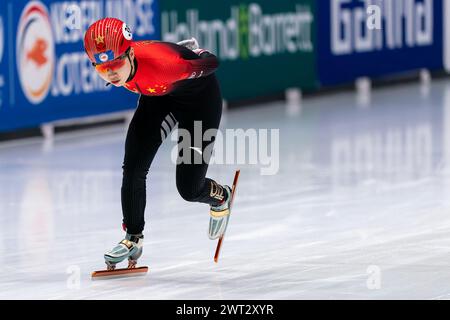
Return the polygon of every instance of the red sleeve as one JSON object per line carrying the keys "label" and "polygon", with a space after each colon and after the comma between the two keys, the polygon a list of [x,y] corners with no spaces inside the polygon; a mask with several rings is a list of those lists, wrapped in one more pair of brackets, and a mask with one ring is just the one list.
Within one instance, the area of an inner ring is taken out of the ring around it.
{"label": "red sleeve", "polygon": [[198,78],[207,76],[215,72],[219,65],[219,61],[216,56],[206,51],[202,51],[198,54],[184,47],[168,42],[161,42],[168,48],[170,48],[173,55],[166,57],[173,61],[177,65],[171,68],[172,77],[175,81]]}
{"label": "red sleeve", "polygon": [[[213,73],[218,69],[219,63],[217,57],[211,54],[208,56],[193,60],[187,60],[190,64],[191,76],[193,78],[197,78],[207,76]],[[195,72],[195,77],[194,75]]]}

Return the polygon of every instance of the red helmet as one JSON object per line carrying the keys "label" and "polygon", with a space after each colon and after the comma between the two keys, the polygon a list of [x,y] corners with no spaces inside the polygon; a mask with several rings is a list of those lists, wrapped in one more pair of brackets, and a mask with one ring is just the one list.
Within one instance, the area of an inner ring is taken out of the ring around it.
{"label": "red helmet", "polygon": [[99,64],[116,59],[125,53],[130,47],[132,38],[132,34],[129,27],[121,20],[114,18],[104,18],[97,21],[90,26],[85,33],[84,42],[85,51],[93,63]]}

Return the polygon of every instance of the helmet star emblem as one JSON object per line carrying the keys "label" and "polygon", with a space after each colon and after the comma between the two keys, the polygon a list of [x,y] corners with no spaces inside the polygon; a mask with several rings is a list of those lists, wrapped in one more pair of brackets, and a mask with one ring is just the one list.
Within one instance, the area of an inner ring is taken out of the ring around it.
{"label": "helmet star emblem", "polygon": [[104,36],[98,35],[100,36],[98,36],[94,39],[96,42],[96,44],[104,43]]}

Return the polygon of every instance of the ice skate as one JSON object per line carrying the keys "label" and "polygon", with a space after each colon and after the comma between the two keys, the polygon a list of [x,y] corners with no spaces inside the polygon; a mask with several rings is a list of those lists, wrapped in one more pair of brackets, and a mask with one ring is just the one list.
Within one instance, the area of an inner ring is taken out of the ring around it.
{"label": "ice skate", "polygon": [[232,187],[224,186],[228,196],[226,200],[219,206],[215,207],[211,207],[210,213],[211,217],[210,216],[209,235],[210,239],[219,239],[216,249],[215,253],[214,260],[217,264],[225,232],[227,228],[231,212],[231,210],[239,176],[241,170],[236,170],[233,182]]}
{"label": "ice skate", "polygon": [[210,211],[210,219],[209,224],[208,235],[211,240],[215,240],[219,238],[223,235],[226,230],[228,224],[229,218],[231,211],[230,212],[231,194],[231,188],[225,184],[224,190],[227,194],[226,199],[223,203],[217,206],[211,206]]}
{"label": "ice skate", "polygon": [[[144,274],[148,271],[148,267],[136,267],[138,260],[142,254],[143,250],[143,240],[144,238],[142,234],[138,235],[132,235],[127,233],[124,239],[112,249],[106,252],[104,255],[105,262],[107,266],[107,270],[92,272],[92,278],[98,277],[122,275],[127,275]],[[116,265],[128,258],[128,268],[116,269]]]}
{"label": "ice skate", "polygon": [[129,262],[129,269],[136,265],[137,261],[142,254],[143,248],[143,235],[132,235],[127,233],[124,239],[117,245],[111,250],[105,253],[104,258],[109,270],[114,270],[116,265],[117,264],[128,258]]}

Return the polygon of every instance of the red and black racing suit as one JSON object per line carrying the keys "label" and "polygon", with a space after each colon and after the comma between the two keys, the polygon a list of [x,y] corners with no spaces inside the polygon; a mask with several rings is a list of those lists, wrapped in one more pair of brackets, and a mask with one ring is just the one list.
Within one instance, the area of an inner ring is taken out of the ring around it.
{"label": "red and black racing suit", "polygon": [[[143,231],[145,222],[144,215],[146,203],[146,178],[151,164],[161,143],[168,137],[174,127],[178,122],[178,128],[188,130],[191,135],[191,146],[204,150],[211,141],[202,141],[200,145],[194,145],[198,139],[194,139],[194,121],[201,121],[202,134],[209,129],[218,129],[222,111],[222,98],[220,88],[214,72],[219,64],[217,57],[207,51],[195,53],[187,48],[172,43],[155,41],[140,41],[132,43],[135,53],[135,72],[124,86],[129,90],[140,94],[138,105],[128,130],[125,146],[121,195],[124,225],[128,233],[137,234]],[[222,186],[206,176],[210,154],[205,156],[206,161],[198,161],[198,152],[192,149],[179,148],[179,156],[183,156],[182,152],[191,152],[191,163],[180,163],[176,165],[176,187],[184,200],[216,205],[225,200],[226,193]]]}

